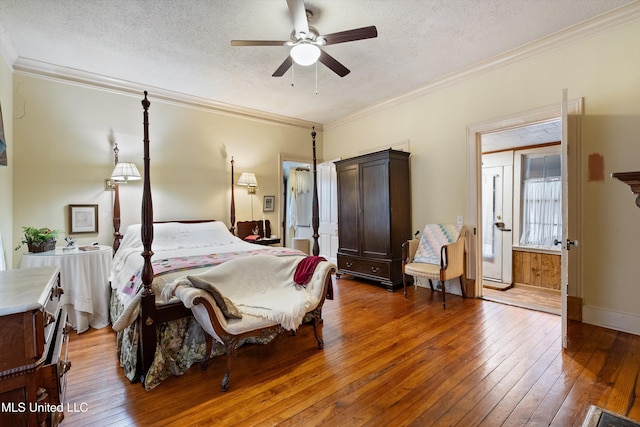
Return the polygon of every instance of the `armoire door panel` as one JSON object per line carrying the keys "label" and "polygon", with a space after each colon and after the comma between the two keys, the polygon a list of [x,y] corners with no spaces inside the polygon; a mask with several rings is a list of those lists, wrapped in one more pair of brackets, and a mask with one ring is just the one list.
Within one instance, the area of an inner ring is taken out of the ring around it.
{"label": "armoire door panel", "polygon": [[359,251],[359,234],[357,231],[359,227],[359,203],[358,199],[359,195],[358,184],[358,167],[357,165],[342,169],[337,171],[338,181],[338,200],[339,222],[338,232],[339,240],[339,251],[346,253],[357,254]]}
{"label": "armoire door panel", "polygon": [[362,211],[361,224],[362,228],[361,232],[362,240],[361,253],[366,256],[389,256],[389,196],[388,173],[388,161],[383,160],[372,162],[364,163],[360,165],[362,179],[361,192],[361,203],[363,207]]}

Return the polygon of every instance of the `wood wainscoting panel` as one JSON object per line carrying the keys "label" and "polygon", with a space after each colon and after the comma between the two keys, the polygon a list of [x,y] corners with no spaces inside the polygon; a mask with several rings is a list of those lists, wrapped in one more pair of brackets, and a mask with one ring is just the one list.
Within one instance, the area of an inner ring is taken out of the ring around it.
{"label": "wood wainscoting panel", "polygon": [[561,269],[561,256],[553,254],[525,251],[513,250],[513,283],[539,287],[549,289],[560,290],[561,280],[560,267]]}
{"label": "wood wainscoting panel", "polygon": [[559,290],[561,285],[561,255],[546,254],[541,254],[541,262],[542,266],[541,271],[541,286],[545,288]]}

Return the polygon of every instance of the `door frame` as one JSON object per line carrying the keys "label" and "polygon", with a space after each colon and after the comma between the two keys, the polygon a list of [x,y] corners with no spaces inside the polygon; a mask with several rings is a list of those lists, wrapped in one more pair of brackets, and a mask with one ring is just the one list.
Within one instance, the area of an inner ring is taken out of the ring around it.
{"label": "door frame", "polygon": [[[561,118],[561,103],[551,105],[467,125],[467,148],[466,165],[468,173],[468,182],[466,188],[468,225],[472,232],[466,234],[468,251],[467,262],[468,279],[475,279],[473,290],[475,298],[482,297],[482,252],[478,245],[482,236],[482,223],[481,185],[482,161],[481,138],[482,134],[516,128]],[[577,208],[576,215],[570,219],[574,233],[574,240],[581,240],[581,231],[580,210],[581,205],[580,176],[580,154],[581,136],[578,132],[575,136],[576,149],[571,152],[573,160],[571,164],[571,187],[570,192],[573,198],[572,202]],[[582,287],[580,262],[581,256],[581,246],[571,253],[576,257],[570,269],[571,281],[568,291],[568,295],[581,298],[582,294]],[[580,116],[584,115],[584,98],[580,98],[568,101],[568,111],[570,115]]]}
{"label": "door frame", "polygon": [[[284,153],[278,153],[278,194],[282,195],[281,190],[283,189],[284,169],[284,162],[290,162],[313,165],[313,159],[310,157],[296,155],[292,155]],[[285,204],[286,202],[285,198],[281,196],[277,214],[278,228],[282,241],[282,246],[286,248],[286,239],[284,231],[285,226],[284,221]],[[272,225],[272,230],[274,229]]]}

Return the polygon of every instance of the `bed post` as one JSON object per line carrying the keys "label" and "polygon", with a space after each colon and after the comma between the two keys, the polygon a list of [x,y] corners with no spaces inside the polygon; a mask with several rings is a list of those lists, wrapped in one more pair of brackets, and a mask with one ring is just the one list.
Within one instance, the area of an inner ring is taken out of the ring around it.
{"label": "bed post", "polygon": [[319,256],[319,245],[318,240],[319,236],[318,232],[319,226],[319,205],[318,201],[317,180],[317,172],[316,149],[316,134],[315,127],[312,127],[312,131],[311,134],[312,138],[313,158],[313,188],[312,211],[312,216],[313,238],[314,239],[313,248],[312,252],[314,256]]}
{"label": "bed post", "polygon": [[144,376],[150,367],[154,357],[157,340],[155,318],[155,296],[152,288],[153,270],[151,263],[152,252],[151,247],[153,239],[153,212],[150,181],[150,172],[148,118],[148,111],[150,104],[147,98],[147,91],[145,91],[142,103],[143,108],[144,140],[144,181],[142,203],[142,215],[141,236],[143,247],[142,257],[144,258],[144,266],[142,272],[143,291],[141,297],[141,343],[142,375]]}
{"label": "bed post", "polygon": [[235,223],[236,219],[235,212],[234,186],[234,160],[232,156],[231,163],[231,196],[230,219],[230,230],[231,234],[235,235]]}
{"label": "bed post", "polygon": [[[119,189],[119,185],[117,181],[114,181],[114,200],[113,215],[114,239],[112,247],[114,256],[120,245],[120,242],[123,236],[120,232],[121,220],[120,216],[121,214],[120,210]],[[118,164],[118,159],[119,149],[117,144],[114,140],[114,166]]]}

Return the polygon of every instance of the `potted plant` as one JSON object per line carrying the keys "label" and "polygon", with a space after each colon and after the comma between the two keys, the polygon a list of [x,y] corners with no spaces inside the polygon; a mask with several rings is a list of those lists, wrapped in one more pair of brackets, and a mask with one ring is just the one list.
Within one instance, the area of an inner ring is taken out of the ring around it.
{"label": "potted plant", "polygon": [[57,237],[60,232],[59,230],[54,230],[47,228],[23,227],[23,238],[20,244],[14,250],[18,250],[22,245],[27,244],[29,252],[33,253],[49,251],[55,249],[56,241]]}

